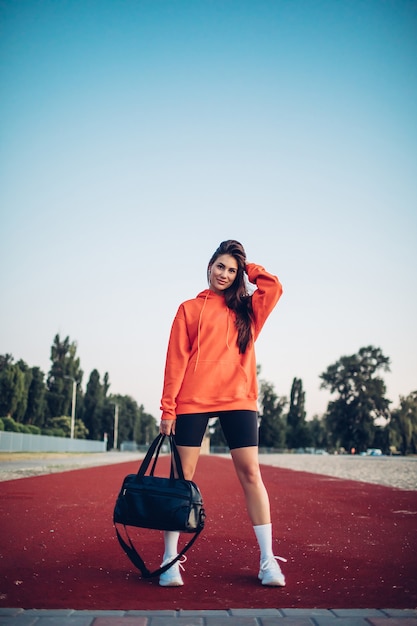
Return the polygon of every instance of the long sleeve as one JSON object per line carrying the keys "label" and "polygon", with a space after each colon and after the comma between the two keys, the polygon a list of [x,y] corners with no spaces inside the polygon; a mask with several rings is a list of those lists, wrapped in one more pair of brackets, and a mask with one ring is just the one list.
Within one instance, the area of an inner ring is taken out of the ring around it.
{"label": "long sleeve", "polygon": [[191,349],[183,308],[184,307],[180,306],[172,325],[167,352],[165,370],[163,390],[161,402],[162,419],[167,420],[176,420],[176,399],[180,390],[188,363]]}
{"label": "long sleeve", "polygon": [[256,285],[257,288],[252,296],[252,306],[254,317],[254,340],[256,340],[266,320],[281,296],[283,291],[282,285],[277,277],[269,273],[260,265],[249,263],[246,267],[246,271],[250,282]]}

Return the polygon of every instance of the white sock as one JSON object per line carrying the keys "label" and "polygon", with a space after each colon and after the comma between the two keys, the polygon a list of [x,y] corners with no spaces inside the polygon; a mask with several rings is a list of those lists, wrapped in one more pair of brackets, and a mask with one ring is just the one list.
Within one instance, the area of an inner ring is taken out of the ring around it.
{"label": "white sock", "polygon": [[179,531],[164,531],[164,547],[165,549],[163,557],[163,561],[169,558],[175,557],[178,553],[178,549]]}
{"label": "white sock", "polygon": [[261,562],[264,561],[273,556],[272,543],[272,523],[254,526],[253,525],[254,530],[260,549],[260,558]]}

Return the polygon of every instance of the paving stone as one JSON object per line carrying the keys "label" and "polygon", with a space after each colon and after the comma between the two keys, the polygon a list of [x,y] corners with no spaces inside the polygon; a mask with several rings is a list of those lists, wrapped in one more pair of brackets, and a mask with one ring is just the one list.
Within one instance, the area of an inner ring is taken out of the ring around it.
{"label": "paving stone", "polygon": [[227,617],[206,617],[205,622],[206,626],[258,626],[259,622],[255,616],[252,617],[248,616],[243,616],[235,617],[229,616]]}
{"label": "paving stone", "polygon": [[369,621],[372,626],[417,626],[417,617],[370,617],[368,621]]}
{"label": "paving stone", "polygon": [[280,609],[280,610],[284,617],[314,617],[318,616],[323,617],[327,617],[335,619],[335,615],[331,611],[327,609],[310,609],[294,608],[284,609]]}
{"label": "paving stone", "polygon": [[277,617],[270,617],[261,615],[258,619],[258,622],[260,622],[261,626],[278,626],[276,625],[285,626],[316,626],[313,620],[307,617],[285,617],[285,618],[281,616]]}
{"label": "paving stone", "polygon": [[0,616],[12,616],[17,615],[23,612],[23,609],[19,608],[6,608],[0,607]]}
{"label": "paving stone", "polygon": [[282,617],[282,613],[277,609],[230,609],[230,613],[232,617],[247,616],[265,616]]}
{"label": "paving stone", "polygon": [[[91,616],[82,617],[64,616],[60,617],[55,615],[56,616],[44,616],[36,618],[34,623],[37,626],[91,626],[94,618]],[[16,626],[19,624],[17,621]]]}
{"label": "paving stone", "polygon": [[358,617],[351,616],[353,617],[319,616],[314,616],[313,620],[316,626],[327,626],[331,625],[338,626],[369,626],[369,623],[365,617],[357,616]]}
{"label": "paving stone", "polygon": [[229,616],[229,611],[225,610],[181,610],[178,612],[178,616],[181,617],[195,616],[200,617],[217,617],[221,618]]}
{"label": "paving stone", "polygon": [[146,626],[150,623],[150,618],[146,617],[132,617],[134,616],[129,617],[125,616],[121,617],[113,617],[115,616],[106,617],[96,617],[92,623],[92,626]]}
{"label": "paving stone", "polygon": [[70,609],[28,609],[24,611],[26,615],[35,615],[39,617],[45,616],[50,617],[56,616],[61,617],[67,617],[71,616],[75,614],[74,610]]}
{"label": "paving stone", "polygon": [[166,617],[175,618],[178,612],[175,610],[162,610],[158,611],[158,610],[153,611],[139,610],[130,610],[125,612],[125,616],[129,617],[134,616],[160,617]]}
{"label": "paving stone", "polygon": [[166,617],[152,617],[150,621],[150,626],[204,626],[204,618],[200,617],[195,617],[191,616],[189,617],[172,617],[174,618]]}
{"label": "paving stone", "polygon": [[28,616],[21,614],[0,615],[0,626],[33,626],[37,622],[37,618],[34,616]]}
{"label": "paving stone", "polygon": [[338,617],[365,617],[363,618],[372,617],[384,617],[383,612],[377,609],[333,609],[332,612]]}
{"label": "paving stone", "polygon": [[390,617],[417,617],[417,609],[381,609],[381,612]]}
{"label": "paving stone", "polygon": [[71,614],[75,617],[80,617],[91,616],[98,617],[103,616],[105,617],[116,616],[123,617],[127,612],[120,610],[76,610]]}

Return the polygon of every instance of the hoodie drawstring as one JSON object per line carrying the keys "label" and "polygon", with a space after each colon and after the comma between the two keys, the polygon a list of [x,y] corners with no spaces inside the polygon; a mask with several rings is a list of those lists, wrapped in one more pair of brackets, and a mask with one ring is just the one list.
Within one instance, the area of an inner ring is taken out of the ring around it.
{"label": "hoodie drawstring", "polygon": [[208,291],[207,291],[204,302],[202,308],[200,312],[198,324],[197,339],[197,356],[195,365],[194,369],[194,373],[196,370],[198,365],[200,353],[200,337],[201,325],[202,317],[206,304],[210,292]]}
{"label": "hoodie drawstring", "polygon": [[230,347],[228,339],[229,339],[230,318],[230,310],[228,307],[227,316],[227,328],[226,341],[226,345],[229,350],[230,350]]}
{"label": "hoodie drawstring", "polygon": [[[202,308],[200,312],[198,324],[197,337],[197,356],[194,368],[194,372],[196,371],[198,364],[200,356],[200,344],[201,326],[203,314],[210,292],[211,291],[207,291]],[[230,350],[229,339],[230,324],[230,320],[231,310],[227,307],[227,322],[226,345],[229,351]]]}

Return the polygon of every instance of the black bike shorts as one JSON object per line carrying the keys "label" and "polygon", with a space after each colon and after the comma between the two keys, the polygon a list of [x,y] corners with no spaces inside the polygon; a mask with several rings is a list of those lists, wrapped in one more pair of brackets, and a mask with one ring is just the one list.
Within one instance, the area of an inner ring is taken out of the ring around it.
{"label": "black bike shorts", "polygon": [[243,447],[258,446],[258,412],[249,410],[231,410],[218,412],[187,414],[181,414],[177,416],[175,435],[175,441],[178,446],[200,447],[210,418],[219,417],[223,432],[230,450]]}

